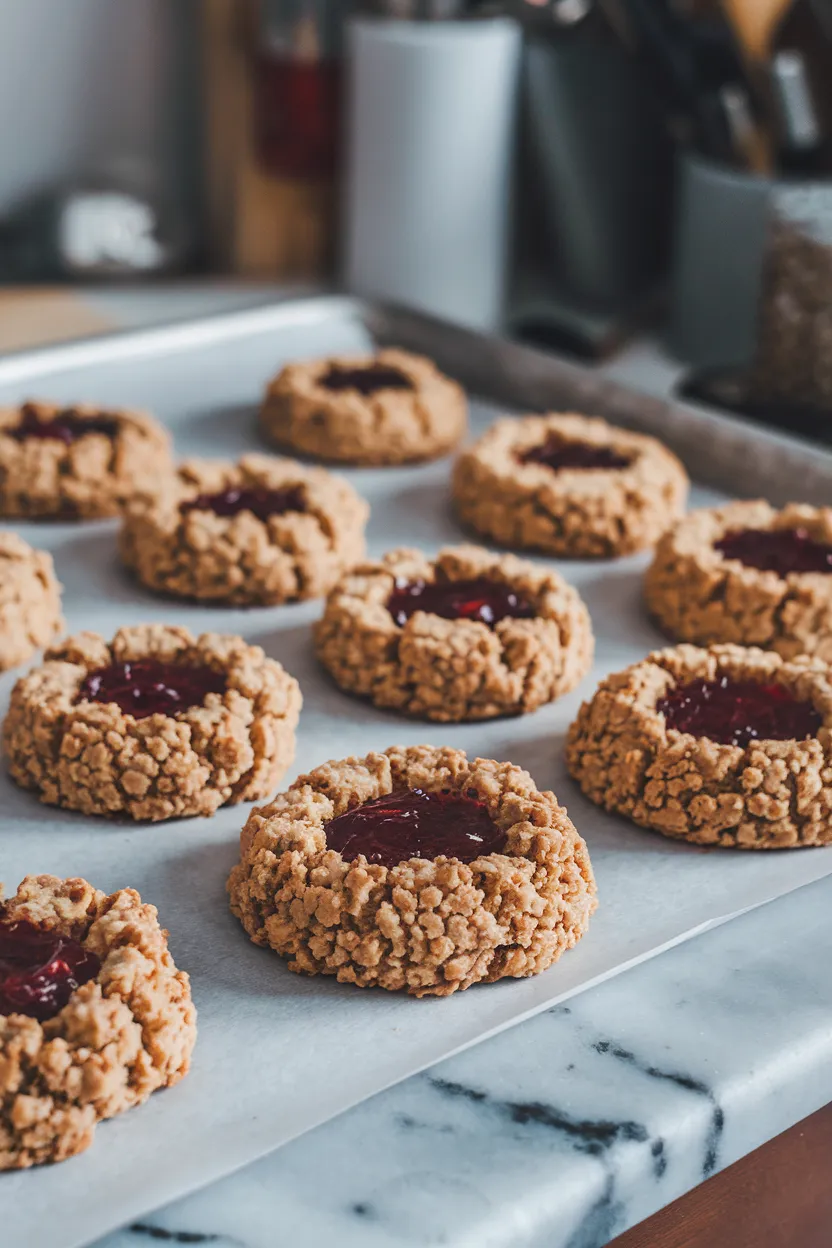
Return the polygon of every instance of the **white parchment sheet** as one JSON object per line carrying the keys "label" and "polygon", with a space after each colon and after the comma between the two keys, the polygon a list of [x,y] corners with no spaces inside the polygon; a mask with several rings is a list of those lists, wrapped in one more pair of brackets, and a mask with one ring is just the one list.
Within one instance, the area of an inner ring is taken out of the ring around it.
{"label": "white parchment sheet", "polygon": [[[422,1001],[291,975],[275,954],[253,947],[227,908],[224,888],[247,807],[224,809],[214,818],[135,827],[98,821],[44,807],[0,776],[0,876],[11,890],[28,871],[84,876],[105,891],[131,885],[158,907],[176,962],[191,974],[200,1019],[193,1071],[179,1087],[100,1128],[89,1152],[60,1166],[0,1176],[0,1243],[5,1248],[74,1248],[250,1161],[389,1085],[725,919],[832,872],[832,850],[753,855],[678,845],[603,814],[584,800],[567,776],[562,758],[566,726],[599,677],[640,658],[662,640],[644,617],[639,593],[644,557],[594,565],[560,564],[588,601],[598,642],[597,669],[576,693],[532,716],[482,725],[441,727],[401,720],[340,695],[315,667],[308,626],[321,612],[318,602],[253,610],[208,609],[157,599],[130,583],[116,562],[113,522],[90,524],[16,526],[27,539],[54,552],[70,630],[95,629],[109,636],[120,625],[149,621],[182,623],[194,630],[237,631],[281,661],[301,682],[304,698],[294,775],[326,760],[401,743],[444,743],[528,767],[540,787],[553,787],[589,844],[601,901],[587,937],[553,969],[533,979],[475,988],[444,1001]],[[365,332],[356,320],[311,320],[298,326],[166,350],[151,354],[117,346],[112,361],[76,364],[37,379],[0,365],[0,400],[27,395],[141,405],[155,410],[173,428],[179,453],[226,456],[261,448],[254,421],[254,407],[265,380],[285,359],[365,346]],[[431,550],[462,538],[448,507],[449,460],[416,469],[351,471],[347,475],[371,503],[370,552],[405,543]],[[475,404],[475,428],[485,427],[494,410]],[[0,711],[4,711],[15,673],[0,680]],[[717,502],[715,494],[697,489],[694,503]]]}

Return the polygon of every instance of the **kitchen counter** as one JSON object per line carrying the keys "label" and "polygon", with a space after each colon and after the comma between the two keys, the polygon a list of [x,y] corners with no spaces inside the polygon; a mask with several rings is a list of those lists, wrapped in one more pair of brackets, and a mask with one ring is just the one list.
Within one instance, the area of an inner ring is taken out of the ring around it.
{"label": "kitchen counter", "polygon": [[96,1248],[148,1248],[157,1243],[210,1244],[212,1248],[319,1248],[401,1248],[439,1243],[453,1248],[596,1248],[832,1100],[832,1014],[830,1010],[832,879],[825,879],[728,923],[385,1092],[227,1179],[97,1243]]}
{"label": "kitchen counter", "polygon": [[[445,1244],[455,1248],[597,1248],[832,1100],[832,923],[832,878],[809,886],[716,929],[387,1091],[240,1172],[99,1241],[94,1248],[140,1248],[158,1243],[209,1244],[214,1248],[318,1248],[403,1248],[407,1245]],[[93,293],[86,308],[114,325],[132,326],[262,301],[270,291],[201,290]],[[634,347],[605,369],[638,388],[665,394],[677,370],[660,352],[646,344]]]}

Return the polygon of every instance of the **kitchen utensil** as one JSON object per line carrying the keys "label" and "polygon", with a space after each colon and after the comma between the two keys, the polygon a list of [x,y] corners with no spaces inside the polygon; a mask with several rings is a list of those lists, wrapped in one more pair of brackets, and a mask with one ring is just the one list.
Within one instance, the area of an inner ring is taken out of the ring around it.
{"label": "kitchen utensil", "polygon": [[793,0],[722,0],[726,12],[737,34],[738,39],[746,57],[753,64],[767,61],[775,29]]}
{"label": "kitchen utensil", "polygon": [[665,105],[675,137],[712,158],[732,164],[765,169],[770,164],[759,127],[755,102],[730,28],[718,18],[682,18],[659,0],[626,0],[636,44],[636,53]]}
{"label": "kitchen utensil", "polygon": [[775,29],[771,45],[772,66],[777,78],[777,97],[781,106],[787,109],[788,117],[781,117],[788,160],[796,142],[801,155],[798,161],[799,171],[816,176],[832,175],[832,20],[827,12],[825,22],[821,16],[821,10],[809,0],[795,0]]}
{"label": "kitchen utensil", "polygon": [[778,165],[782,172],[805,177],[822,174],[825,170],[824,136],[805,60],[802,54],[795,50],[776,51],[771,61],[771,75],[775,108],[779,123]]}

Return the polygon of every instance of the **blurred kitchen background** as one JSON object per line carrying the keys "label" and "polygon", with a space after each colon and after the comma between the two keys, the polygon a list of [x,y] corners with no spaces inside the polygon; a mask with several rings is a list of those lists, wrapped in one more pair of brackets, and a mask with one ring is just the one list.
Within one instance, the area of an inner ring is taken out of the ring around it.
{"label": "blurred kitchen background", "polygon": [[581,358],[605,360],[636,342],[658,343],[682,393],[832,442],[832,0],[253,0],[26,0],[0,0],[0,352],[124,324],[118,312],[163,292],[168,316],[203,309],[208,288],[245,303],[283,288],[340,288],[401,303],[484,330],[502,332]]}

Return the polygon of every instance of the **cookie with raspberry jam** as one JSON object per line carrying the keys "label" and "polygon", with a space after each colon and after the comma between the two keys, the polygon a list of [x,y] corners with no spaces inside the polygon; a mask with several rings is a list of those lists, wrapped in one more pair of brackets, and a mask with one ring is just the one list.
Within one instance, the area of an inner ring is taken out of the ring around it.
{"label": "cookie with raspberry jam", "polygon": [[148,625],[120,629],[110,644],[94,633],[80,633],[47,650],[44,662],[16,682],[2,733],[11,777],[23,788],[34,791],[44,803],[90,814],[154,821],[184,816],[211,815],[221,806],[261,798],[272,792],[293,759],[301,696],[297,682],[274,660],[239,637],[205,634],[196,638],[185,628]]}
{"label": "cookie with raspberry jam", "polygon": [[443,721],[477,720],[528,713],[574,688],[591,667],[594,643],[589,613],[577,592],[556,573],[511,556],[499,556],[472,545],[444,548],[434,560],[412,549],[390,551],[382,560],[362,563],[346,574],[328,596],[323,618],[315,628],[316,649],[322,663],[342,688],[381,707],[428,719]]}
{"label": "cookie with raspberry jam", "polygon": [[453,474],[453,493],[457,512],[465,525],[502,546],[540,551],[567,558],[614,557],[652,546],[667,527],[684,511],[689,481],[680,461],[656,439],[609,425],[605,421],[571,413],[500,419],[458,459]]}
{"label": "cookie with raspberry jam", "polygon": [[188,1073],[196,1036],[196,1021],[188,975],[175,967],[153,905],[144,904],[136,891],[126,888],[108,896],[83,880],[41,875],[24,878],[15,896],[0,906],[0,1171],[65,1160],[90,1146],[97,1124],[144,1102],[154,1091],[174,1085]]}
{"label": "cookie with raspberry jam", "polygon": [[55,576],[52,558],[47,552],[33,549],[15,533],[2,531],[0,535],[0,671],[25,662],[40,647],[52,640],[63,628],[60,593],[61,588]]}
{"label": "cookie with raspberry jam", "polygon": [[364,531],[370,509],[345,480],[322,469],[307,467],[293,460],[261,455],[248,455],[235,464],[218,461],[188,461],[161,483],[155,495],[135,501],[126,513],[119,540],[121,557],[142,583],[157,592],[212,602],[240,605],[276,604],[319,596],[329,590],[341,573],[364,555]]}
{"label": "cookie with raspberry jam", "polygon": [[338,357],[288,364],[269,385],[260,415],[261,428],[268,439],[280,447],[321,459],[359,465],[389,465],[433,459],[449,452],[460,442],[467,428],[467,400],[461,386],[440,372],[429,359],[397,349],[384,349],[373,355]]}
{"label": "cookie with raspberry jam", "polygon": [[39,402],[29,402],[17,407],[0,410],[0,516],[68,520],[116,516],[130,497],[154,487],[161,473],[171,471],[170,437],[164,428],[148,414],[120,409],[103,409],[88,405],[63,406]]}
{"label": "cookie with raspberry jam", "polygon": [[793,503],[778,511],[762,500],[735,502],[725,506],[693,512],[668,531],[659,542],[643,588],[648,609],[663,630],[674,639],[702,644],[721,642],[761,646],[790,659],[804,652],[832,662],[832,507],[820,508]]}
{"label": "cookie with raspberry jam", "polygon": [[553,793],[539,791],[528,773],[511,764],[467,757],[459,750],[418,745],[328,763],[303,776],[267,806],[253,810],[241,834],[241,856],[228,881],[232,909],[255,944],[271,947],[299,974],[336,976],[340,982],[425,996],[446,996],[479,982],[531,976],[547,969],[583,936],[596,905],[596,887],[586,846]]}
{"label": "cookie with raspberry jam", "polygon": [[706,845],[754,849],[792,848],[832,844],[832,668],[806,655],[789,662],[773,652],[722,644],[705,649],[681,645],[650,654],[645,660],[603,680],[592,699],[583,705],[568,734],[567,759],[571,773],[592,802],[667,836]]}

